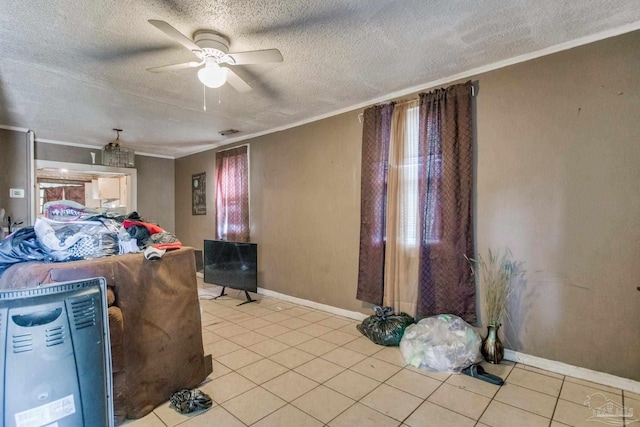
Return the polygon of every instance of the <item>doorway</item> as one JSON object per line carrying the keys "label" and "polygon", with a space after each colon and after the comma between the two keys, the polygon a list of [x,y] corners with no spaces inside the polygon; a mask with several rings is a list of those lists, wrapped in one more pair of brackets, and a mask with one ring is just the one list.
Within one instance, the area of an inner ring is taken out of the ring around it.
{"label": "doorway", "polygon": [[43,214],[43,207],[46,202],[56,200],[72,200],[97,211],[124,215],[137,209],[137,170],[133,168],[122,168],[41,160],[35,159],[35,166],[36,181],[34,185],[34,200],[32,212],[33,221]]}

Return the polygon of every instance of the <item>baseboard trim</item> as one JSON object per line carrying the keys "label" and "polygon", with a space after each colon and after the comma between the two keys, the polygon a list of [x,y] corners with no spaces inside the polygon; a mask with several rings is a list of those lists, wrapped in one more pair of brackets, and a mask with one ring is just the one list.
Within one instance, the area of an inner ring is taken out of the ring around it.
{"label": "baseboard trim", "polygon": [[[626,378],[620,377],[606,373],[597,371],[539,357],[507,349],[505,349],[505,360],[520,363],[555,373],[580,379],[640,394],[640,382]],[[259,287],[258,294],[259,294],[327,312],[333,314],[356,320],[364,320],[368,315],[358,312],[343,309],[320,303],[291,296]]]}
{"label": "baseboard trim", "polygon": [[507,349],[505,349],[504,359],[538,368],[559,374],[576,378],[636,393],[640,393],[640,382],[626,378],[620,377],[606,373],[597,371],[539,357]]}
{"label": "baseboard trim", "polygon": [[258,287],[258,294],[259,294],[289,302],[327,312],[333,314],[352,319],[361,321],[368,317],[368,315],[353,311],[342,309],[324,304],[291,296],[270,290]]}

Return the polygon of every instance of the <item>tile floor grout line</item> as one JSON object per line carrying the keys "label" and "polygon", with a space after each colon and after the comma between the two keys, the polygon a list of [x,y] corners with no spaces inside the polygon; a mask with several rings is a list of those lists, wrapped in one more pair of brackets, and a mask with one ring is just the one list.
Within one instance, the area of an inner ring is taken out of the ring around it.
{"label": "tile floor grout line", "polygon": [[[370,407],[361,402],[365,397],[384,384],[384,382],[380,382],[376,379],[352,370],[350,368],[352,367],[347,367],[342,371],[330,378],[319,384],[315,387],[302,395],[296,398],[297,399],[309,393],[320,386],[323,386],[335,392],[352,400],[354,400],[353,404],[349,406],[349,408],[357,403],[360,403],[365,406]],[[345,394],[326,385],[330,380],[340,375],[347,371],[349,371],[361,375],[365,377],[373,380],[380,383],[376,387],[366,394],[357,400],[352,398],[352,397]],[[335,417],[329,421],[329,423],[342,414],[342,412]],[[298,374],[310,379],[315,382],[316,381],[300,373]],[[376,408],[371,408],[382,414],[387,416],[389,416],[375,409]],[[393,376],[393,375],[387,379],[387,380]],[[319,356],[315,358],[320,358]],[[346,411],[348,409],[348,408],[344,410]],[[329,361],[327,362],[334,363]],[[337,365],[341,367],[343,366]],[[293,369],[290,370],[293,371]],[[327,359],[322,359],[325,360]],[[356,364],[352,365],[353,366]],[[307,414],[310,415],[312,414]]]}
{"label": "tile floor grout line", "polygon": [[472,418],[453,409],[443,406],[436,402],[430,401],[429,402],[427,397],[424,401],[439,407],[448,411],[464,417],[471,420],[476,422],[476,423],[480,421]]}
{"label": "tile floor grout line", "polygon": [[294,405],[290,402],[287,403],[289,404],[306,415],[319,422],[324,426],[325,425],[327,425],[327,423],[325,423],[314,416],[310,414],[298,407]]}
{"label": "tile floor grout line", "polygon": [[621,390],[622,392],[622,402],[623,420],[623,426],[625,426],[627,425],[626,421],[626,412],[625,407],[626,409],[625,402],[625,394],[623,390]]}
{"label": "tile floor grout line", "polygon": [[323,425],[328,425],[334,420],[340,416],[349,409],[354,406],[359,402],[354,400],[354,402],[341,412],[331,419],[326,423]]}
{"label": "tile floor grout line", "polygon": [[[557,400],[559,397],[559,395],[557,396],[534,389],[526,386],[514,383],[509,383],[509,385],[516,387],[522,388],[526,390],[541,394],[545,396],[554,398]],[[560,380],[563,381],[565,380]]]}
{"label": "tile floor grout line", "polygon": [[[580,386],[591,388],[599,391],[605,393],[611,393],[615,394],[615,392],[612,392],[611,389],[618,390],[622,395],[623,389],[605,385],[586,380],[583,380],[579,378],[571,377],[567,377],[567,382]],[[590,384],[584,384],[585,382]]]}
{"label": "tile floor grout line", "polygon": [[[324,425],[326,425],[329,423],[325,423],[321,420],[320,420],[311,414],[310,414],[301,408],[300,408],[292,403],[293,401],[298,399],[310,393],[314,390],[325,384],[323,383],[319,383],[311,389],[299,396],[294,399],[290,402],[287,402],[287,404],[291,404],[294,407],[312,418],[317,420]],[[327,388],[340,394],[343,394],[334,390],[329,387],[325,386]],[[328,422],[330,422],[342,413],[341,411],[341,413],[337,415]],[[358,402],[356,401],[355,400],[353,404],[349,406],[349,408]],[[344,396],[349,397],[349,396],[344,395]],[[353,400],[355,399],[350,399]]]}
{"label": "tile floor grout line", "polygon": [[[296,397],[289,402],[264,387],[263,386],[267,381],[257,386],[264,389],[268,392],[283,400],[288,404],[292,404],[293,400],[299,399],[301,397],[309,393],[317,388],[322,385],[321,383],[317,383],[314,387],[299,396]],[[284,375],[283,373],[282,375]],[[272,380],[268,380],[270,381]],[[295,406],[294,404],[293,406]]]}
{"label": "tile floor grout line", "polygon": [[[259,387],[276,397],[285,402],[285,404],[266,414],[262,417],[250,424],[245,423],[240,420],[245,426],[248,426],[253,425],[259,422],[263,419],[266,418],[276,412],[288,405],[291,402],[288,402],[270,391],[266,389],[259,384],[256,386]],[[226,412],[228,412],[233,416],[235,415],[229,411]],[[248,390],[245,393],[249,392],[251,390]],[[241,396],[240,394],[239,396],[235,396],[237,397]],[[226,410],[223,406],[222,408]],[[256,388],[254,387],[255,388],[251,389],[252,390]]]}
{"label": "tile floor grout line", "polygon": [[[408,391],[396,386],[391,384],[387,384],[388,379],[384,382],[380,384],[385,384],[388,386],[404,392],[413,396],[424,400],[427,399],[420,396]],[[404,369],[403,367],[399,372],[395,374],[391,377],[389,379],[394,378],[392,377],[403,371]],[[433,392],[426,397],[428,398]],[[439,385],[438,388],[440,387]]]}
{"label": "tile floor grout line", "polygon": [[[459,386],[448,382],[451,377],[455,375],[466,375],[459,373],[461,374],[452,373],[448,379],[442,382],[446,383],[450,386],[458,388],[458,389],[462,390],[481,396],[486,397],[490,399],[493,399],[497,393],[498,393],[499,389],[496,391],[492,397],[486,396],[486,395],[476,391],[469,389],[465,387]],[[483,380],[475,379],[478,381],[482,381]]]}
{"label": "tile floor grout line", "polygon": [[551,426],[552,422],[553,423],[555,415],[562,391],[563,390],[566,378],[563,378],[556,402],[551,416],[551,420],[549,425]]}
{"label": "tile floor grout line", "polygon": [[[495,400],[497,402],[510,407],[515,408],[524,412],[535,415],[539,417],[553,421],[553,418],[550,418],[531,411],[514,405],[500,400],[495,399],[491,399],[491,401]],[[559,400],[560,399],[556,399],[556,406],[557,404],[557,400]],[[555,405],[554,407],[554,412],[555,410]]]}
{"label": "tile floor grout line", "polygon": [[[508,383],[514,386],[519,387],[542,394],[546,396],[553,397],[555,400],[554,410],[551,416],[550,421],[550,425],[553,420],[553,416],[555,413],[555,409],[560,399],[559,395],[560,395],[562,388],[564,384],[564,377],[561,381],[562,381],[561,388],[558,396],[551,395],[547,393],[541,392],[538,390],[532,389],[528,387],[513,383]],[[500,400],[496,399],[497,394],[492,398],[492,402],[494,400],[505,405],[513,407],[532,414],[539,416],[543,418],[548,418],[534,412],[530,411]],[[513,371],[513,368],[504,380],[506,385],[506,379],[510,376]]]}
{"label": "tile floor grout line", "polygon": [[[327,318],[315,321],[315,322],[302,319],[303,320],[310,322],[310,324],[296,328],[290,330],[297,330],[312,325],[319,324],[324,321],[331,317],[327,317]],[[230,322],[242,327],[245,327],[240,323],[245,322],[253,319],[245,319],[247,318],[239,320],[227,320]],[[266,319],[265,321],[269,322],[274,325],[282,325],[286,327],[286,322],[291,319],[286,319],[279,322],[272,322]],[[336,328],[324,325],[320,325],[329,328],[333,331],[335,331],[345,326],[349,326],[349,322],[345,325],[343,325]],[[258,316],[253,318],[259,319],[275,313],[281,313],[278,311],[274,311],[274,313],[266,314],[262,316]],[[305,315],[300,315],[298,316],[291,316],[291,318],[299,318]],[[316,337],[324,336],[332,331],[327,332],[327,333],[317,336]],[[212,313],[208,312],[210,315],[216,315]],[[258,333],[257,330],[250,330]],[[268,338],[273,338],[272,336]]]}
{"label": "tile floor grout line", "polygon": [[[356,403],[360,403],[360,404],[372,409],[379,413],[383,414],[383,415],[387,416],[389,415],[384,414],[381,412],[374,408],[372,408],[365,404],[361,402],[362,400],[374,391],[382,386],[383,383],[382,382],[375,387],[371,391],[360,398],[361,399],[356,400]],[[351,371],[354,372],[356,371]],[[362,375],[364,374],[359,374]]]}
{"label": "tile floor grout line", "polygon": [[[476,424],[477,424],[481,421],[480,420],[491,404],[495,399],[495,397],[498,393],[499,389],[494,395],[492,398],[490,398],[489,402],[483,410],[482,412],[476,420]],[[508,378],[508,375],[507,376]]]}
{"label": "tile floor grout line", "polygon": [[[515,363],[514,365],[508,373],[503,380],[503,384],[499,386],[499,388],[493,396],[476,421],[476,424],[480,423],[480,420],[496,397],[501,389],[506,383],[507,380],[512,373],[515,368]],[[499,401],[496,401],[504,404],[504,403]]]}
{"label": "tile floor grout line", "polygon": [[[441,407],[441,406],[429,401],[429,403],[428,401],[429,397],[430,397],[444,384],[446,380],[440,382],[440,385],[433,390],[428,396],[424,398],[422,403],[419,405],[409,414],[401,421],[401,425],[406,424],[406,421],[422,406],[425,402],[436,405]],[[452,411],[450,409],[446,408],[445,409]],[[458,413],[454,411],[453,411],[451,412]],[[410,366],[412,365],[408,365],[406,366]]]}
{"label": "tile floor grout line", "polygon": [[[560,393],[559,391],[558,396],[542,391],[534,389],[529,386],[519,384],[515,383],[510,383],[510,384],[527,389],[528,390],[536,392],[543,394],[547,396],[555,397],[557,400],[559,397]],[[539,374],[537,375],[542,375],[548,378],[552,378],[562,382],[564,384],[565,379],[554,378],[550,376],[545,376],[547,375],[537,373],[532,371],[528,371],[520,368],[520,369],[530,373]],[[514,371],[512,370],[516,367],[514,366],[509,375]],[[506,377],[505,379],[505,385],[506,383]]]}
{"label": "tile floor grout line", "polygon": [[[556,373],[532,366],[520,363],[514,362],[514,367],[518,366],[517,367],[522,370],[532,373],[559,380],[563,380],[566,376],[561,374]],[[558,376],[563,377],[558,379]]]}
{"label": "tile floor grout line", "polygon": [[220,403],[219,405],[223,411],[224,410],[226,412],[234,418],[239,422],[246,427],[248,427],[248,425],[241,420],[232,413],[225,408]]}

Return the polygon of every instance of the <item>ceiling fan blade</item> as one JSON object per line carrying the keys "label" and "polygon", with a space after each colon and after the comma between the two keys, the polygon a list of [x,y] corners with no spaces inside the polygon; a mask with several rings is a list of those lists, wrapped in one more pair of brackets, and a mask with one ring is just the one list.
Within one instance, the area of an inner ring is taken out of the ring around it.
{"label": "ceiling fan blade", "polygon": [[189,68],[194,68],[199,66],[203,64],[204,62],[191,61],[193,62],[188,62],[182,63],[163,66],[158,67],[148,68],[147,71],[155,73],[182,69]]}
{"label": "ceiling fan blade", "polygon": [[[328,27],[333,27],[338,28],[345,23],[358,16],[359,7],[350,6],[343,1],[344,5],[331,10],[319,11],[315,11],[309,10],[300,12],[297,17],[291,20],[281,17],[279,22],[271,22],[270,25],[251,28],[243,28],[243,33],[254,35],[259,35],[279,33],[280,34],[310,29],[314,31],[321,27],[324,29]],[[377,2],[370,2],[371,4],[367,11],[371,11],[370,7],[378,8],[373,4]]]}
{"label": "ceiling fan blade", "polygon": [[251,51],[228,54],[227,56],[232,59],[231,65],[236,65],[253,64],[283,62],[283,57],[279,50],[275,49],[268,49],[266,50]]}
{"label": "ceiling fan blade", "polygon": [[149,23],[153,25],[164,33],[169,37],[175,41],[181,44],[191,51],[201,51],[201,48],[196,44],[189,38],[177,30],[165,21],[159,20],[148,20]]}
{"label": "ceiling fan blade", "polygon": [[132,58],[148,56],[148,54],[158,52],[170,51],[171,49],[175,49],[175,44],[166,43],[160,46],[136,47],[126,48],[120,47],[114,47],[102,48],[99,50],[93,50],[89,48],[82,48],[82,54],[97,61],[103,61],[126,60]]}
{"label": "ceiling fan blade", "polygon": [[253,89],[248,84],[233,71],[227,67],[223,67],[227,72],[227,82],[237,91],[241,93],[245,93],[250,91]]}

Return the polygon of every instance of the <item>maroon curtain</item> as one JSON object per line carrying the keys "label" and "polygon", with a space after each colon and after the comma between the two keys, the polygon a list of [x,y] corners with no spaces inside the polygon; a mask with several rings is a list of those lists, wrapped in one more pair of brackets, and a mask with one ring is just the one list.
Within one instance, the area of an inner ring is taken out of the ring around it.
{"label": "maroon curtain", "polygon": [[421,240],[417,315],[421,317],[444,313],[456,314],[471,323],[476,322],[475,297],[475,283],[464,255],[473,258],[472,178],[473,170],[472,126],[471,115],[471,84],[469,82],[425,94],[420,94],[420,130],[419,141],[422,160],[420,171],[420,223]]}
{"label": "maroon curtain", "polygon": [[63,186],[59,186],[61,187],[49,187],[44,189],[44,203],[51,202],[49,201],[54,201],[63,200]]}
{"label": "maroon curtain", "polygon": [[83,205],[85,205],[85,189],[84,185],[80,186],[68,186],[64,187],[65,195],[65,199],[73,201]]}
{"label": "maroon curtain", "polygon": [[215,153],[216,154],[215,196],[216,202],[216,239],[240,242],[249,242],[250,238],[249,227],[249,197],[248,174],[248,146],[244,146]]}
{"label": "maroon curtain", "polygon": [[364,111],[362,149],[361,182],[361,213],[359,269],[357,293],[356,299],[378,305],[382,304],[384,293],[385,214],[386,208],[387,174],[391,121],[394,104],[388,104],[369,108]]}

